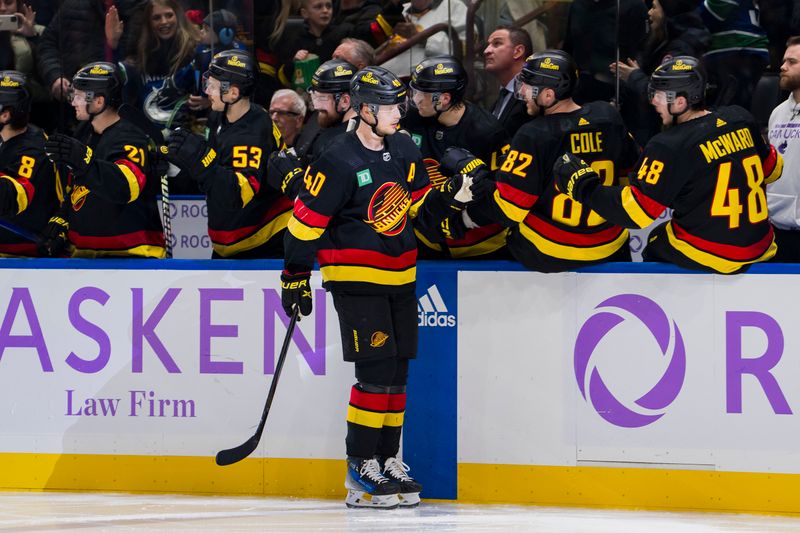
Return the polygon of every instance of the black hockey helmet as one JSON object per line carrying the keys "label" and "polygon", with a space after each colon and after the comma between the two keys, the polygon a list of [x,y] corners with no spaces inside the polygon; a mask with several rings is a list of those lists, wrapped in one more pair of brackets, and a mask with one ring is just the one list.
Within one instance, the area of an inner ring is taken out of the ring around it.
{"label": "black hockey helmet", "polygon": [[467,74],[460,61],[453,56],[443,55],[427,58],[420,62],[413,70],[409,85],[413,90],[428,93],[450,93],[453,103],[461,102],[466,89],[468,79]]}
{"label": "black hockey helmet", "polygon": [[651,101],[656,91],[665,91],[667,98],[667,102],[671,103],[679,96],[685,96],[690,106],[703,103],[705,99],[707,77],[704,69],[697,58],[690,56],[676,56],[658,66],[651,75],[648,90],[648,96]]}
{"label": "black hockey helmet", "polygon": [[30,106],[30,94],[27,87],[27,80],[24,74],[18,71],[10,70],[0,71],[0,113],[7,107],[12,107],[14,115],[23,114],[27,114]]}
{"label": "black hockey helmet", "polygon": [[535,53],[527,58],[521,71],[518,75],[518,80],[524,83],[540,89],[545,88],[553,89],[558,100],[569,98],[573,93],[577,85],[578,79],[577,67],[572,57],[564,51],[554,49],[550,49]]}
{"label": "black hockey helmet", "polygon": [[369,66],[357,72],[350,82],[351,105],[358,112],[362,104],[368,104],[374,107],[372,112],[377,112],[377,105],[405,104],[407,97],[407,88],[395,74],[380,66]]}
{"label": "black hockey helmet", "polygon": [[357,69],[353,65],[346,61],[338,59],[332,59],[322,64],[315,72],[312,77],[310,90],[322,93],[329,93],[333,94],[348,93],[350,90],[350,82]]}
{"label": "black hockey helmet", "polygon": [[87,92],[87,105],[96,96],[105,96],[106,106],[117,107],[121,104],[122,96],[122,88],[125,82],[125,74],[117,64],[109,62],[92,62],[80,68],[71,81],[73,89]]}
{"label": "black hockey helmet", "polygon": [[226,92],[230,85],[235,85],[239,87],[240,91],[243,95],[248,95],[252,92],[255,81],[255,64],[253,56],[247,51],[232,49],[217,53],[211,60],[207,74],[219,81],[222,85],[222,91]]}

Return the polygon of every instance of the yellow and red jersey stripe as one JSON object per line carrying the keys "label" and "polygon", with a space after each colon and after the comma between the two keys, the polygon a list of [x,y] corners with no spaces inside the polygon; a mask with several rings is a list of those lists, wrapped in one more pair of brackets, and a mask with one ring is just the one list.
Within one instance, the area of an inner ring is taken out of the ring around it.
{"label": "yellow and red jersey stripe", "polygon": [[768,231],[759,241],[747,246],[739,246],[714,242],[706,240],[691,234],[677,224],[674,220],[667,223],[666,231],[669,242],[673,247],[684,255],[696,262],[709,267],[718,272],[727,274],[736,272],[746,265],[770,259],[776,254],[777,247],[774,241],[774,233],[772,227],[768,225]]}
{"label": "yellow and red jersey stripe", "polygon": [[392,256],[377,251],[352,248],[348,249],[322,249],[317,252],[317,258],[322,276],[324,281],[341,282],[363,282],[394,286],[404,285],[414,282],[416,278],[416,265],[417,249],[410,250],[398,256]]}
{"label": "yellow and red jersey stripe", "polygon": [[605,227],[594,232],[581,233],[564,230],[531,213],[525,219],[519,226],[520,233],[538,249],[549,256],[564,260],[585,261],[596,261],[605,259],[611,256],[628,243],[629,232],[625,229],[614,225]]}

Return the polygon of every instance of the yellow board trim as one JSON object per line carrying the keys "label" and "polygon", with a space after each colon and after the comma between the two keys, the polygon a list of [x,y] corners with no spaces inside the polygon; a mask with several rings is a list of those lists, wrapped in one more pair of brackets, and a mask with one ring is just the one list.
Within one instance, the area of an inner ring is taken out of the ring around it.
{"label": "yellow board trim", "polygon": [[222,257],[226,257],[255,248],[267,242],[286,227],[291,218],[292,212],[287,210],[279,215],[252,235],[232,245],[224,245],[217,243],[212,243],[214,251]]}
{"label": "yellow board trim", "polygon": [[343,485],[346,468],[344,459],[263,459],[251,458],[224,468],[215,465],[214,457],[56,454],[13,453],[0,455],[0,490],[47,490],[114,491],[156,493],[192,493],[257,495],[341,498],[346,494]]}
{"label": "yellow board trim", "polygon": [[384,423],[385,413],[379,413],[363,410],[349,404],[346,418],[348,422],[377,429],[383,428]]}
{"label": "yellow board trim", "polygon": [[796,496],[800,487],[800,474],[788,474],[637,468],[544,466],[459,463],[458,468],[458,502],[467,502],[610,507],[617,508],[662,509],[796,513],[800,511],[800,503]]}
{"label": "yellow board trim", "polygon": [[130,192],[130,198],[127,203],[130,203],[136,200],[140,195],[140,186],[138,181],[135,175],[131,169],[125,165],[121,164],[117,164],[117,167],[121,172],[125,178],[127,180]]}
{"label": "yellow board trim", "polygon": [[649,216],[642,208],[633,195],[632,188],[629,186],[622,188],[621,197],[622,206],[633,222],[636,223],[639,228],[644,228],[650,225],[655,219]]}
{"label": "yellow board trim", "polygon": [[696,262],[713,269],[721,273],[728,274],[733,273],[741,269],[745,265],[768,260],[776,255],[777,247],[774,238],[766,252],[754,260],[741,262],[728,260],[701,250],[684,241],[677,238],[674,232],[672,223],[670,221],[666,227],[666,232],[670,245],[685,256]]}
{"label": "yellow board trim", "polygon": [[494,199],[507,218],[516,222],[521,223],[527,215],[529,211],[528,209],[523,209],[508,201],[502,198],[499,191],[495,190],[494,195]]}
{"label": "yellow board trim", "polygon": [[523,223],[519,225],[520,233],[540,251],[552,257],[568,260],[585,261],[595,261],[605,259],[612,255],[628,242],[629,234],[627,230],[623,230],[621,234],[613,241],[609,243],[593,247],[577,247],[560,244],[547,239]]}
{"label": "yellow board trim", "polygon": [[11,182],[14,187],[16,192],[17,204],[17,209],[16,214],[22,213],[27,208],[28,204],[28,200],[27,195],[24,188],[18,181],[11,177],[0,173],[0,178],[4,178]]}
{"label": "yellow board trim", "polygon": [[360,282],[373,283],[383,285],[398,286],[414,282],[416,278],[416,267],[411,267],[403,271],[388,271],[370,267],[334,265],[336,266],[323,266],[320,270],[324,281],[345,282]]}
{"label": "yellow board trim", "polygon": [[[799,513],[800,474],[795,474],[637,468],[544,466],[460,463],[458,467],[458,502],[526,504],[649,509],[668,509],[776,513]],[[5,453],[0,455],[0,490],[14,491],[27,490],[117,491],[146,493],[178,493],[287,496],[317,498],[343,498],[345,494],[343,483],[346,467],[343,459],[322,459],[250,458],[222,469],[216,465],[213,457]]]}

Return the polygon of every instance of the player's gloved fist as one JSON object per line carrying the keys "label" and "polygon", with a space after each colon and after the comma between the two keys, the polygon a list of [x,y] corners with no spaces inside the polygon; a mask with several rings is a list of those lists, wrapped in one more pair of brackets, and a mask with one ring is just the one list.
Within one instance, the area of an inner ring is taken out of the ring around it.
{"label": "player's gloved fist", "polygon": [[179,129],[172,132],[169,138],[167,160],[190,173],[190,177],[202,181],[207,177],[207,173],[217,162],[217,153],[201,137],[183,129]]}
{"label": "player's gloved fist", "polygon": [[476,180],[489,174],[489,170],[485,163],[480,159],[467,150],[459,147],[450,147],[443,154],[439,170],[444,176],[452,176],[458,174],[464,174],[469,176]]}
{"label": "player's gloved fist", "polygon": [[305,168],[301,161],[297,156],[292,147],[287,150],[276,151],[270,154],[268,165],[268,181],[270,185],[279,190],[292,199],[296,197],[299,189],[299,178],[305,173]]}
{"label": "player's gloved fist", "polygon": [[62,163],[68,165],[76,175],[84,175],[88,169],[92,161],[92,149],[88,146],[71,137],[61,134],[54,134],[46,140],[44,147],[46,153],[51,161],[55,163]]}
{"label": "player's gloved fist", "polygon": [[305,316],[309,315],[312,310],[312,292],[310,288],[310,272],[292,273],[284,270],[281,275],[281,293],[282,305],[287,316],[291,316],[293,312],[293,308],[297,306],[301,314]]}
{"label": "player's gloved fist", "polygon": [[40,256],[45,257],[57,257],[62,256],[68,241],[67,235],[69,228],[68,222],[59,216],[52,216],[42,231],[39,241],[37,243],[37,251]]}
{"label": "player's gloved fist", "polygon": [[553,172],[557,189],[571,198],[579,202],[583,200],[589,191],[601,183],[600,177],[586,162],[570,153],[565,153],[563,156],[557,159],[553,167]]}

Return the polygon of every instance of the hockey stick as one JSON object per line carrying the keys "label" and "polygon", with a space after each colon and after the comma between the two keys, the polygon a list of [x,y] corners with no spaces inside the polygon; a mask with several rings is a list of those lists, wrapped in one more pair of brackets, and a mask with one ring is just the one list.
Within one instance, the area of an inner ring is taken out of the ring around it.
{"label": "hockey stick", "polygon": [[[155,151],[160,152],[159,157],[163,157],[164,151],[166,144],[161,130],[146,117],[143,112],[127,103],[120,106],[118,113],[121,117],[129,121],[144,132],[151,140],[155,145]],[[170,203],[168,181],[168,175],[166,171],[159,176],[160,180],[162,197],[161,209],[162,213],[162,223],[164,231],[166,254],[167,259],[172,257],[172,245],[173,235],[171,223]]]}
{"label": "hockey stick", "polygon": [[236,447],[218,452],[216,456],[216,464],[220,466],[225,466],[233,464],[242,460],[251,454],[257,447],[264,429],[266,421],[275,393],[279,377],[286,358],[290,341],[297,321],[299,316],[299,307],[295,306],[292,314],[278,359],[275,370],[266,401],[259,424],[254,435],[242,444]]}
{"label": "hockey stick", "polygon": [[32,242],[37,243],[39,240],[39,236],[36,234],[26,229],[9,222],[0,219],[0,228],[4,229],[21,237]]}

